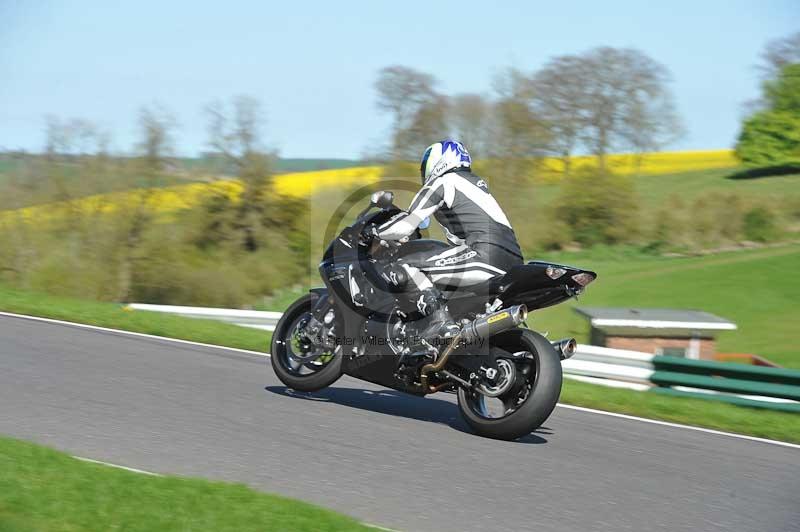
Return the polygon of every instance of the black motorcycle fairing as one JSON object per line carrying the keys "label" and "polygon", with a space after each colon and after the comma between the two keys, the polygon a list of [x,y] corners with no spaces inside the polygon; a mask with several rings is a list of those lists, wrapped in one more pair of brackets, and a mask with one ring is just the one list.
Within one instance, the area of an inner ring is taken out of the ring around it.
{"label": "black motorcycle fairing", "polygon": [[401,360],[401,353],[395,352],[387,335],[389,325],[386,318],[391,317],[391,312],[380,312],[361,320],[359,335],[356,339],[357,347],[343,360],[342,369],[345,374],[376,384],[405,392],[417,394],[420,389],[402,381],[396,377],[396,372]]}
{"label": "black motorcycle fairing", "polygon": [[594,280],[597,276],[595,272],[559,264],[536,261],[531,261],[526,264],[515,266],[507,273],[450,294],[450,301],[457,305],[475,306],[474,300],[490,300],[496,297],[501,299],[505,306],[525,304],[529,310],[545,308],[565,301],[581,293],[585,287],[573,278],[579,274],[589,274]]}
{"label": "black motorcycle fairing", "polygon": [[442,252],[452,248],[452,245],[445,243],[445,242],[433,239],[421,239],[411,240],[400,248],[397,256],[400,258],[416,253],[431,253],[439,251]]}
{"label": "black motorcycle fairing", "polygon": [[[319,267],[320,275],[328,288],[342,303],[358,314],[366,316],[373,312],[376,307],[382,304],[382,299],[396,290],[381,276],[381,258],[370,256],[370,249],[374,247],[373,239],[362,234],[368,225],[380,225],[401,212],[401,209],[393,208],[368,213],[362,216],[353,224],[343,229],[326,250]],[[422,236],[418,229],[409,238],[414,241]]]}

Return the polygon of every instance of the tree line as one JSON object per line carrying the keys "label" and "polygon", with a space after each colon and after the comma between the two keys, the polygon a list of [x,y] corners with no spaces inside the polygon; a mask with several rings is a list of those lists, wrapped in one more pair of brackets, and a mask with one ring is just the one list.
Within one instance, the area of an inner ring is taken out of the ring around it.
{"label": "tree line", "polygon": [[777,171],[796,172],[800,166],[800,31],[791,36],[773,41],[768,44],[763,54],[760,69],[762,76],[762,97],[750,106],[755,110],[745,118],[736,146],[736,154],[748,166],[765,168]]}
{"label": "tree line", "polygon": [[[132,154],[122,157],[108,154],[108,135],[87,120],[46,118],[44,153],[27,157],[23,165],[0,178],[0,197],[5,208],[47,203],[53,216],[29,220],[18,210],[0,220],[0,280],[17,286],[92,299],[237,306],[254,302],[260,296],[299,281],[307,274],[308,236],[307,214],[303,202],[274,193],[271,188],[273,152],[264,146],[262,132],[264,117],[260,101],[246,95],[211,103],[204,110],[207,120],[208,144],[218,162],[234,170],[240,184],[236,197],[210,186],[198,207],[165,216],[155,201],[159,187],[199,177],[180,175],[175,156],[176,119],[165,107],[153,104],[140,109],[137,119],[137,140]],[[126,189],[126,201],[114,201],[115,195],[102,193]],[[95,202],[79,201],[94,194]]]}
{"label": "tree line", "polygon": [[478,157],[510,161],[546,156],[561,157],[568,171],[570,157],[579,151],[596,155],[600,169],[605,168],[607,154],[617,151],[645,152],[658,150],[678,138],[684,130],[670,89],[671,75],[666,67],[643,52],[628,48],[599,47],[581,53],[557,56],[533,72],[508,67],[495,76],[491,95],[469,92],[446,96],[438,90],[439,82],[433,75],[402,65],[387,66],[379,72],[375,84],[378,107],[391,116],[391,126],[387,156],[393,160],[415,160],[428,143],[445,136],[456,136]]}

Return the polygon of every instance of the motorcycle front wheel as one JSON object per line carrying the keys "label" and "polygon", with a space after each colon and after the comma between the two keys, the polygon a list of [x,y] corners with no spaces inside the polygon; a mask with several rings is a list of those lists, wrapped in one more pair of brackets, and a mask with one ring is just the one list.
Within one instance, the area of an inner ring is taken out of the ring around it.
{"label": "motorcycle front wheel", "polygon": [[515,365],[515,383],[504,393],[496,397],[490,397],[477,391],[458,388],[458,404],[463,417],[476,434],[486,437],[504,440],[514,440],[529,434],[541,425],[550,416],[559,398],[562,384],[562,370],[559,356],[549,341],[537,332],[519,328],[511,330],[492,338],[492,347],[506,353],[525,353],[525,357],[497,358],[507,367],[509,363]]}
{"label": "motorcycle front wheel", "polygon": [[271,364],[276,374],[283,384],[292,389],[305,392],[317,391],[334,383],[341,375],[341,347],[334,351],[327,351],[312,344],[302,333],[303,322],[309,318],[319,295],[310,292],[298,299],[284,312],[273,333],[271,348]]}

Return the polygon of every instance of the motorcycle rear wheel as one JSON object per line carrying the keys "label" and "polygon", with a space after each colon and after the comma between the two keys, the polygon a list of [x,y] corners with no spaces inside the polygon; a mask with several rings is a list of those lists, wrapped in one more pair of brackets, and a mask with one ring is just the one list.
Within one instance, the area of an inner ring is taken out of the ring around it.
{"label": "motorcycle rear wheel", "polygon": [[293,343],[296,326],[312,311],[319,295],[310,293],[303,296],[296,301],[284,312],[273,333],[271,348],[271,364],[279,380],[288,387],[298,391],[309,392],[317,391],[334,383],[342,374],[341,368],[342,360],[341,349],[331,353],[327,353],[304,363],[293,350],[297,347]]}
{"label": "motorcycle rear wheel", "polygon": [[532,355],[530,370],[525,383],[507,394],[496,399],[502,404],[499,415],[492,415],[486,407],[487,399],[483,394],[462,388],[458,389],[458,403],[462,416],[476,434],[486,437],[504,440],[514,440],[529,434],[544,423],[553,411],[560,395],[562,380],[562,372],[560,358],[550,342],[540,334],[526,329],[514,329],[499,335],[492,339],[494,345],[509,353],[524,351]]}

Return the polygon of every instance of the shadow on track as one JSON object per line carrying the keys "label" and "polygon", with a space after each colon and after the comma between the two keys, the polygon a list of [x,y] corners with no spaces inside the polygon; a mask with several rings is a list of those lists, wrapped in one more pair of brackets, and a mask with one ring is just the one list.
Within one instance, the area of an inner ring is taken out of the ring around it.
{"label": "shadow on track", "polygon": [[[353,408],[428,422],[443,424],[464,433],[473,434],[461,417],[455,404],[438,399],[418,397],[389,390],[372,390],[330,387],[315,393],[298,392],[283,386],[267,386],[264,390],[279,395],[311,401],[320,401],[333,403]],[[539,435],[553,434],[547,427],[540,427],[535,432],[515,441],[515,443],[542,444],[548,441]]]}

